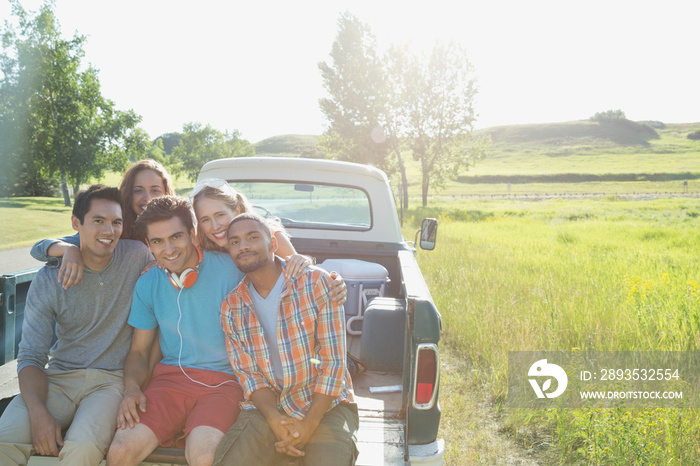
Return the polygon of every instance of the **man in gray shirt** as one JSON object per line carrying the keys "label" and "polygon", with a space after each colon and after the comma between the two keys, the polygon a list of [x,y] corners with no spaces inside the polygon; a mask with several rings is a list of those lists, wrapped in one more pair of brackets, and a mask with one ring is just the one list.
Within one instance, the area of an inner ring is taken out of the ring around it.
{"label": "man in gray shirt", "polygon": [[[122,200],[118,189],[95,184],[76,196],[71,224],[80,236],[80,251],[85,266],[82,284],[64,290],[58,279],[58,268],[43,267],[29,288],[17,361],[21,396],[15,397],[0,419],[0,464],[26,464],[31,454],[58,456],[62,465],[97,465],[102,460],[116,429],[117,409],[122,398],[124,359],[129,349],[132,330],[126,323],[129,314],[135,282],[152,257],[144,243],[130,240],[119,241],[122,231]],[[51,346],[54,331],[58,340]]]}

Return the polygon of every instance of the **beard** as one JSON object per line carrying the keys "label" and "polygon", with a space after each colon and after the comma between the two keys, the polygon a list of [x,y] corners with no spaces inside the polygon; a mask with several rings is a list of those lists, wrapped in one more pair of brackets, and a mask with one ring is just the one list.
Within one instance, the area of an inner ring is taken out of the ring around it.
{"label": "beard", "polygon": [[273,261],[273,259],[266,255],[256,254],[255,256],[247,258],[247,260],[243,261],[239,260],[238,258],[234,259],[234,262],[237,267],[242,273],[246,274],[257,271],[259,269],[267,265]]}

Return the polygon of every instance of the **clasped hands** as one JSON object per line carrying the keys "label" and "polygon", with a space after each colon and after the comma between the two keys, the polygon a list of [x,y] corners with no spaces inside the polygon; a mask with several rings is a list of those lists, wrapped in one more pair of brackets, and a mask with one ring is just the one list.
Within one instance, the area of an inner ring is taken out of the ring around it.
{"label": "clasped hands", "polygon": [[311,422],[308,418],[301,419],[297,419],[281,414],[268,422],[278,440],[275,444],[275,448],[277,452],[286,454],[295,457],[300,457],[305,455],[303,448],[310,440],[314,432],[319,424]]}

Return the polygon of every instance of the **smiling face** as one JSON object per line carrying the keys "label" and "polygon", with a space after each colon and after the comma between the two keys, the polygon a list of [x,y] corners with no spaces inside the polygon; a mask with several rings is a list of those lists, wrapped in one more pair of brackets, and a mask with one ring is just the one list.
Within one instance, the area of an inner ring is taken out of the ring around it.
{"label": "smiling face", "polygon": [[180,273],[188,268],[194,268],[198,265],[199,259],[195,245],[194,229],[188,231],[180,218],[176,216],[169,219],[152,223],[147,226],[147,239],[149,248],[157,261],[161,265],[171,272]]}
{"label": "smiling face", "polygon": [[101,270],[109,261],[122,233],[123,218],[120,204],[111,200],[101,199],[91,199],[89,211],[85,215],[82,222],[73,214],[72,219],[72,226],[80,234],[81,253],[85,265],[92,270]]}
{"label": "smiling face", "polygon": [[163,196],[165,191],[163,180],[155,171],[148,169],[143,169],[134,178],[134,185],[132,189],[132,209],[137,215],[141,213],[145,210],[147,204],[151,199]]}
{"label": "smiling face", "polygon": [[274,264],[274,253],[277,249],[276,238],[265,233],[258,222],[251,220],[240,220],[232,224],[228,231],[228,242],[230,255],[238,269],[244,273],[250,273],[259,270],[260,268]]}
{"label": "smiling face", "polygon": [[206,197],[202,197],[194,203],[195,212],[200,230],[200,234],[204,234],[207,238],[218,246],[225,249],[228,248],[227,233],[227,229],[230,222],[239,213],[238,209],[232,209],[221,200]]}

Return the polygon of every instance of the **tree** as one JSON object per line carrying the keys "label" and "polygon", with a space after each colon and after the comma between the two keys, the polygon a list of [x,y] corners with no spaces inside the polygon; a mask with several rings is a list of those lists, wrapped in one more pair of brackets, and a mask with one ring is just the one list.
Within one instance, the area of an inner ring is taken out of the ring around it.
{"label": "tree", "polygon": [[482,139],[473,139],[473,127],[475,116],[473,102],[477,89],[472,67],[463,48],[454,42],[445,45],[439,42],[434,46],[430,55],[407,55],[407,49],[394,49],[393,53],[397,55],[393,62],[402,63],[391,78],[401,83],[396,85],[397,93],[395,99],[398,103],[396,112],[401,123],[400,131],[410,148],[414,159],[420,162],[422,177],[421,187],[422,205],[426,207],[429,189],[443,187],[446,180],[454,178],[482,155],[489,141]]}
{"label": "tree", "polygon": [[18,30],[13,30],[8,21],[2,32],[3,50],[0,60],[4,76],[1,94],[8,97],[1,111],[0,124],[4,125],[1,134],[13,130],[13,140],[0,146],[14,176],[19,167],[24,167],[39,176],[51,178],[59,174],[66,207],[71,205],[68,189],[69,181],[76,187],[91,177],[102,177],[105,168],[123,170],[128,160],[128,147],[137,135],[131,135],[132,131],[141,120],[133,111],[120,112],[114,109],[114,103],[102,96],[97,71],[92,65],[82,69],[84,37],[76,34],[71,40],[61,39],[60,28],[53,12],[54,3],[48,0],[34,17],[29,15],[16,0],[10,0],[13,14],[18,20]]}
{"label": "tree", "polygon": [[[24,108],[15,104],[20,98],[17,94],[17,90],[12,85],[6,70],[7,63],[4,56],[0,55],[0,71],[4,77],[0,83],[0,197],[7,197],[17,191],[15,185],[22,171],[36,173],[34,166],[28,167],[22,163],[20,142],[23,128],[18,121],[23,120]],[[21,194],[25,194],[22,189]]]}
{"label": "tree", "polygon": [[156,141],[161,141],[161,145],[164,150],[165,155],[171,155],[174,149],[180,142],[182,134],[178,133],[166,133],[156,138]]}
{"label": "tree", "polygon": [[203,129],[201,123],[187,123],[183,127],[180,143],[173,150],[170,167],[174,173],[184,173],[190,180],[195,181],[202,166],[207,162],[221,158],[255,156],[255,148],[246,140],[240,139],[240,134],[236,129],[231,133],[222,133],[207,124]]}
{"label": "tree", "polygon": [[319,100],[321,108],[330,125],[321,140],[321,144],[336,158],[375,165],[391,174],[394,170],[393,159],[388,154],[393,153],[401,178],[403,205],[408,208],[407,180],[403,156],[404,148],[410,149],[414,159],[420,161],[422,172],[422,200],[426,206],[429,187],[441,187],[448,178],[454,177],[482,154],[488,140],[474,140],[472,134],[474,119],[473,101],[476,91],[472,68],[463,49],[454,43],[445,46],[438,43],[429,57],[411,55],[407,46],[393,46],[385,56],[378,56],[376,40],[369,27],[360,22],[356,17],[346,12],[338,19],[339,31],[330,54],[332,62],[319,64],[325,87],[330,97]]}
{"label": "tree", "polygon": [[384,116],[387,108],[387,90],[385,76],[381,58],[377,53],[376,39],[368,26],[362,23],[352,14],[344,12],[338,20],[339,31],[330,54],[332,63],[320,62],[318,65],[324,81],[324,87],[331,97],[319,99],[320,108],[329,122],[329,126],[319,143],[333,158],[374,165],[390,173],[393,168],[388,156],[390,145],[387,141]]}

